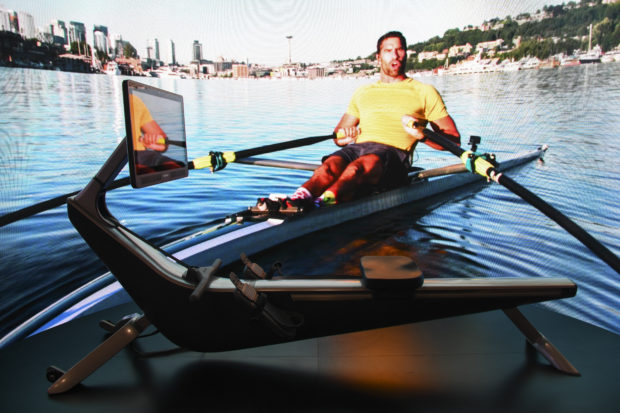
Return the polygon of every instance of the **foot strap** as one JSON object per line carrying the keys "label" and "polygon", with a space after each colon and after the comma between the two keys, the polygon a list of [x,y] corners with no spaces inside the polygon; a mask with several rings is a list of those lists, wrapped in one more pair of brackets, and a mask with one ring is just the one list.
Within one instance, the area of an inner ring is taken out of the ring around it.
{"label": "foot strap", "polygon": [[303,316],[297,313],[279,308],[268,302],[266,294],[260,293],[251,285],[240,280],[237,275],[231,272],[229,276],[236,288],[235,294],[251,311],[250,317],[259,321],[280,337],[289,340],[295,338],[297,330],[303,323]]}
{"label": "foot strap", "polygon": [[267,197],[263,198],[259,198],[255,206],[249,208],[253,214],[260,215],[288,215],[302,213],[304,210],[304,206],[300,205],[296,205],[296,202],[287,197],[283,198],[278,198]]}

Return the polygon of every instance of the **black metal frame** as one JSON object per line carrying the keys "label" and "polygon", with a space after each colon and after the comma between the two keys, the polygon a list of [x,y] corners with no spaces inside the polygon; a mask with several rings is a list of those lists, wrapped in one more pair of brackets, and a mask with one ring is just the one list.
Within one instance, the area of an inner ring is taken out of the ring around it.
{"label": "black metal frame", "polygon": [[[329,279],[259,280],[245,283],[272,306],[286,313],[294,313],[303,317],[303,323],[296,327],[293,336],[278,334],[257,320],[256,311],[239,304],[238,287],[228,278],[216,276],[205,267],[195,268],[175,259],[121,225],[110,213],[105,203],[105,191],[127,162],[127,152],[124,140],[89,184],[76,196],[68,201],[69,218],[82,237],[101,259],[144,313],[133,318],[72,368],[60,376],[48,390],[50,394],[61,393],[71,389],[132,341],[151,323],[173,343],[190,350],[206,352],[238,349],[378,328],[465,314],[502,309],[525,335],[528,341],[558,369],[568,374],[579,375],[578,371],[526,320],[516,307],[520,305],[575,296],[577,286],[568,279],[427,279],[421,287],[405,295],[379,294],[369,290],[360,279]],[[195,273],[208,277],[204,294],[198,300],[190,298],[202,278]],[[387,279],[393,269],[387,265],[385,270]]]}

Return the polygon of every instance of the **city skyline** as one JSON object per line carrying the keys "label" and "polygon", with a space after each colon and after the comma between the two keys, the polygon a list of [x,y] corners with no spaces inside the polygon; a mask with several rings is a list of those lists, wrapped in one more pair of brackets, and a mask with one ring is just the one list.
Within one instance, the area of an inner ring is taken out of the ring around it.
{"label": "city skyline", "polygon": [[222,57],[226,59],[271,65],[287,63],[290,57],[293,62],[318,63],[367,56],[374,51],[376,39],[388,30],[400,30],[411,44],[442,35],[448,29],[480,24],[484,21],[497,17],[515,16],[525,12],[533,13],[554,2],[538,0],[517,1],[463,0],[439,0],[432,2],[395,0],[356,1],[348,0],[331,1],[275,0],[190,1],[153,3],[144,1],[126,2],[115,0],[89,2],[85,5],[77,0],[50,2],[38,0],[0,0],[0,7],[31,13],[38,28],[49,24],[52,20],[77,21],[86,26],[88,44],[93,44],[93,26],[100,25],[108,27],[110,36],[119,35],[134,46],[142,58],[146,58],[148,43],[157,38],[160,44],[162,61],[171,62],[170,39],[176,44],[176,61],[186,64],[192,60],[194,40],[201,43],[203,58],[213,60]]}

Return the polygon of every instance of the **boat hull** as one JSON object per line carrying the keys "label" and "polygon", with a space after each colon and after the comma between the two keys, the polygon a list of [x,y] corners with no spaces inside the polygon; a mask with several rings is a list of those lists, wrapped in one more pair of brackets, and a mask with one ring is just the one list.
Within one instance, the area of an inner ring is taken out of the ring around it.
{"label": "boat hull", "polygon": [[[343,223],[358,219],[399,206],[428,198],[474,183],[484,181],[483,177],[469,173],[461,173],[413,182],[407,186],[332,207],[321,208],[306,214],[283,219],[273,219],[255,223],[241,224],[239,228],[220,236],[205,235],[204,240],[199,237],[191,237],[189,243],[181,243],[174,247],[174,256],[191,265],[208,265],[217,258],[222,259],[224,265],[237,261],[240,253],[253,254],[276,246],[284,242]],[[507,170],[542,157],[545,149],[540,149],[506,160],[500,164],[500,170]]]}
{"label": "boat hull", "polygon": [[[405,187],[339,206],[315,211],[310,214],[285,220],[268,220],[261,222],[243,224],[224,234],[218,235],[192,236],[171,246],[174,257],[192,266],[208,266],[218,257],[226,265],[239,260],[239,253],[254,254],[288,240],[340,223],[360,218],[393,207],[440,194],[473,182],[480,182],[482,178],[470,173],[464,173],[423,180]],[[137,298],[128,295],[124,284],[119,283],[112,273],[123,270],[110,265],[112,272],[105,274],[80,289],[56,302],[20,326],[0,341],[0,346],[5,346],[28,335],[37,333],[64,323],[86,314],[101,310]],[[506,170],[540,158],[545,153],[543,148],[502,162],[501,169]],[[185,302],[188,293],[194,286],[186,283],[183,288],[180,301]],[[82,233],[87,238],[91,232],[97,230],[96,226]],[[109,240],[96,247],[104,251]],[[69,208],[70,216],[76,216],[74,208]],[[87,219],[81,226],[92,225]],[[90,214],[76,214],[83,217]]]}

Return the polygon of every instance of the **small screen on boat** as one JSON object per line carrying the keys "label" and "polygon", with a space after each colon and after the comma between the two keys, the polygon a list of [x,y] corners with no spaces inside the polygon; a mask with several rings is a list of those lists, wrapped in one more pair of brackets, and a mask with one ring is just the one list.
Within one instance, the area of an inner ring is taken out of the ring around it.
{"label": "small screen on boat", "polygon": [[124,80],[123,85],[123,92],[131,185],[136,188],[153,185],[188,176],[188,165],[184,113],[183,96],[130,80]]}

